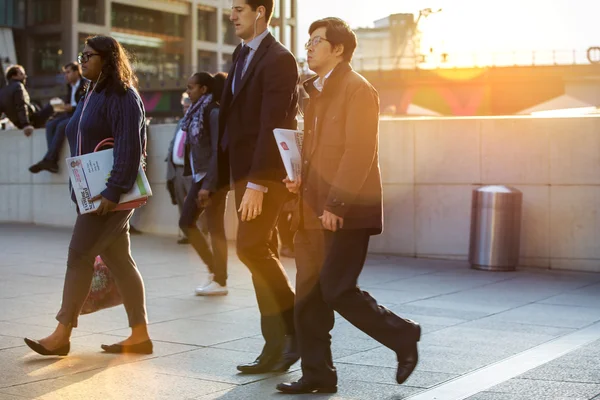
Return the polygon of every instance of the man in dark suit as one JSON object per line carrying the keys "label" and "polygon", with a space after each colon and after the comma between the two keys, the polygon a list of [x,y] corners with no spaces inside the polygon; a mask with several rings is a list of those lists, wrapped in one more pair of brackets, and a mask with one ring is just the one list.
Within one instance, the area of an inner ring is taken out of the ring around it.
{"label": "man in dark suit", "polygon": [[71,62],[63,67],[63,71],[66,83],[67,93],[63,100],[64,104],[60,106],[60,112],[54,116],[54,118],[46,123],[46,135],[48,150],[43,159],[29,168],[30,172],[37,173],[43,170],[47,170],[53,173],[58,173],[58,163],[65,138],[65,129],[71,118],[79,101],[86,94],[86,81],[82,76],[80,65],[76,62]]}
{"label": "man in dark suit", "polygon": [[299,229],[295,238],[297,275],[296,284],[296,327],[302,361],[302,378],[296,382],[278,384],[277,389],[282,392],[293,394],[318,392],[333,393],[337,391],[337,374],[332,360],[330,331],[334,325],[334,310],[358,328],[396,353],[398,359],[397,382],[402,384],[415,368],[418,358],[417,343],[420,337],[420,326],[415,322],[403,319],[381,306],[367,293],[359,289],[358,282],[367,254],[370,236],[380,234],[383,228],[382,191],[378,153],[379,98],[375,89],[360,75],[353,71],[350,62],[357,44],[356,37],[345,22],[337,18],[327,18],[313,23],[310,28],[311,37],[306,45],[309,68],[318,74],[303,84],[310,98],[306,111],[303,147],[303,167],[301,177],[297,182],[285,180],[289,190],[299,195]]}
{"label": "man in dark suit", "polygon": [[296,116],[298,104],[297,86],[299,79],[297,66],[294,56],[269,33],[268,27],[274,6],[273,0],[233,0],[231,19],[235,27],[236,35],[243,40],[233,53],[233,63],[222,99],[220,118],[220,133],[219,176],[222,185],[228,185],[230,176],[233,180],[239,221],[237,237],[237,252],[240,259],[250,270],[261,315],[261,328],[265,343],[263,351],[254,362],[237,366],[238,370],[244,373],[261,373],[286,370],[298,360],[293,317],[294,293],[288,278],[278,258],[277,250],[273,245],[278,217],[286,198],[287,192],[282,182],[285,172],[273,134],[273,128],[297,128]]}
{"label": "man in dark suit", "polygon": [[5,113],[7,117],[18,129],[22,129],[27,138],[32,134],[35,128],[43,127],[46,121],[53,115],[54,111],[52,105],[47,105],[41,109],[31,102],[28,92],[25,86],[27,75],[24,68],[20,65],[14,65],[7,68],[6,73],[6,80],[8,84],[0,92],[0,114]]}

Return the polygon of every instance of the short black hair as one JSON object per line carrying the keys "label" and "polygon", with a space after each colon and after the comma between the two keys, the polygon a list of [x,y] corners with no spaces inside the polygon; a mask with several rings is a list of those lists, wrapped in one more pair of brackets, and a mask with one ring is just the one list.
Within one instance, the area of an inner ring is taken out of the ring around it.
{"label": "short black hair", "polygon": [[81,77],[82,73],[82,72],[80,64],[77,62],[71,62],[63,66],[63,71],[70,69],[70,70],[78,72]]}
{"label": "short black hair", "polygon": [[6,71],[6,80],[9,81],[15,76],[19,73],[19,69],[22,69],[24,72],[24,67],[20,65],[16,64],[8,67]]}
{"label": "short black hair", "polygon": [[344,45],[343,59],[347,62],[351,62],[355,50],[357,46],[357,39],[355,34],[347,23],[341,19],[334,17],[323,18],[312,23],[309,29],[309,35],[312,35],[314,31],[320,28],[326,28],[326,39],[330,42],[332,46],[340,45]]}
{"label": "short black hair", "polygon": [[246,0],[246,4],[247,4],[251,7],[253,11],[256,11],[259,6],[264,6],[266,10],[266,13],[265,18],[267,22],[268,23],[269,23],[273,14],[274,8],[274,0]]}

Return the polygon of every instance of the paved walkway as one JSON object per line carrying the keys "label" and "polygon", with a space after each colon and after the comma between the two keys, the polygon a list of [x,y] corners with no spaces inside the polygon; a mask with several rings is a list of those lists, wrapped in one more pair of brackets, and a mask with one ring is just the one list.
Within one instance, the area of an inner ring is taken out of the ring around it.
{"label": "paved walkway", "polygon": [[[43,358],[32,353],[23,343],[22,336],[39,338],[48,334],[55,325],[54,315],[59,306],[70,230],[4,224],[0,228],[0,399],[254,399],[285,398],[274,390],[276,383],[300,377],[297,363],[288,374],[252,376],[236,374],[236,364],[254,359],[262,346],[256,303],[249,274],[231,251],[230,295],[219,298],[194,298],[192,289],[207,275],[190,246],[177,245],[174,238],[133,236],[133,253],[146,282],[151,335],[157,351],[151,356],[114,356],[101,353],[100,344],[111,343],[128,334],[126,315],[122,306],[83,317],[73,339],[71,356],[64,358]],[[466,263],[372,256],[360,280],[363,287],[393,311],[422,323],[424,334],[420,343],[421,361],[411,378],[403,385],[395,385],[395,355],[339,318],[333,332],[333,350],[340,380],[340,391],[335,395],[303,395],[289,398],[361,399],[456,399],[497,400],[520,399],[600,399],[600,274],[526,270],[510,273],[493,273],[470,270]],[[293,260],[284,261],[290,276],[294,276]]]}

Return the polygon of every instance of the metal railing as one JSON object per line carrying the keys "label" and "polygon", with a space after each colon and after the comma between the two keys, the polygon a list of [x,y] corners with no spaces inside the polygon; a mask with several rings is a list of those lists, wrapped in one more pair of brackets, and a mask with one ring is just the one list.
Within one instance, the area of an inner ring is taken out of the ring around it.
{"label": "metal railing", "polygon": [[440,53],[432,53],[403,58],[393,57],[378,57],[354,58],[353,67],[358,70],[367,71],[404,69],[432,69],[455,68],[484,67],[534,66],[573,65],[600,64],[600,47],[592,47],[588,49],[558,50],[521,50],[501,52]]}

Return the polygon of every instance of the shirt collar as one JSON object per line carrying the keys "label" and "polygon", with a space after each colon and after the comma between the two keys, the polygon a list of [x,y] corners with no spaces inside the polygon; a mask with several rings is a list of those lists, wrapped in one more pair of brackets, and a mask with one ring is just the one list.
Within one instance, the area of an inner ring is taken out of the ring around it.
{"label": "shirt collar", "polygon": [[256,51],[262,42],[269,33],[269,29],[265,29],[265,31],[259,35],[258,34],[255,38],[248,42],[243,42],[243,44],[249,46],[252,50]]}
{"label": "shirt collar", "polygon": [[313,82],[315,88],[320,92],[322,92],[325,82],[329,77],[332,73],[334,69],[331,70],[331,71],[322,78],[320,77],[315,80],[314,83]]}
{"label": "shirt collar", "polygon": [[71,84],[69,85],[73,88],[75,88],[79,87],[80,83],[81,83],[81,79],[79,79],[75,84]]}

